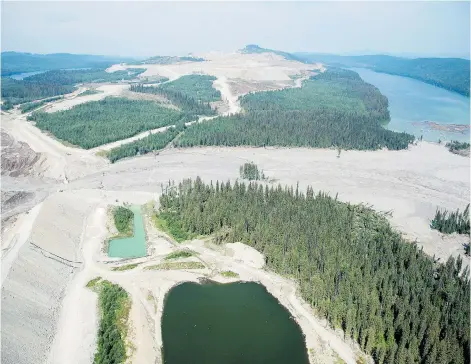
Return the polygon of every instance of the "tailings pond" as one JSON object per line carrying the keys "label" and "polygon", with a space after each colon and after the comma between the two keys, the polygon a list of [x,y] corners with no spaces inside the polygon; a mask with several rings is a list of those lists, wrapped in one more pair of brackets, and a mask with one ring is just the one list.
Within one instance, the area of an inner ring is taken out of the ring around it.
{"label": "tailings pond", "polygon": [[128,238],[123,238],[111,239],[109,243],[108,253],[109,257],[128,258],[142,257],[146,256],[147,251],[144,224],[141,210],[139,206],[132,206],[130,209],[134,212],[133,225],[133,236]]}
{"label": "tailings pond", "polygon": [[365,81],[375,86],[388,98],[391,121],[386,125],[388,129],[399,132],[405,131],[418,137],[422,135],[424,140],[436,142],[440,140],[456,140],[469,142],[470,98],[414,79],[398,76],[375,72],[371,70],[360,68],[352,68]]}
{"label": "tailings pond", "polygon": [[162,320],[163,355],[165,364],[239,364],[243,363],[252,364],[268,363],[273,364],[308,364],[309,360],[304,337],[299,326],[284,307],[262,285],[255,283],[241,283],[221,284],[208,282],[203,284],[184,283],[171,289],[166,297]]}

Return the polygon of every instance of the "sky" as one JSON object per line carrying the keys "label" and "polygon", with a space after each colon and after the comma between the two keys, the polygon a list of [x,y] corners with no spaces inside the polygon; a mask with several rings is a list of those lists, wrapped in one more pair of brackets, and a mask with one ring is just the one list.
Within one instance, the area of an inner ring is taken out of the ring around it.
{"label": "sky", "polygon": [[1,18],[2,22],[1,51],[17,51],[37,53],[81,53],[144,57],[158,55],[185,55],[189,53],[204,53],[212,50],[223,51],[234,51],[248,44],[257,44],[264,47],[292,52],[299,51],[345,54],[391,54],[407,56],[469,57],[470,47],[470,2],[435,2],[421,1],[409,2],[391,1],[347,2],[227,2],[192,2],[78,1],[46,2],[2,1]]}

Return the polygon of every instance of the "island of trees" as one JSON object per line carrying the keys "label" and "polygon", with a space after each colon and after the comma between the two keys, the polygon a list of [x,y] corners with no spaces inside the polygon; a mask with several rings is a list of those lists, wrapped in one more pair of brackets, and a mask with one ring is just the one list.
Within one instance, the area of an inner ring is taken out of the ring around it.
{"label": "island of trees", "polygon": [[437,263],[414,244],[404,241],[400,234],[392,229],[385,217],[364,206],[343,203],[320,192],[315,194],[311,187],[304,194],[296,188],[264,187],[255,183],[217,183],[206,184],[199,179],[193,182],[188,180],[167,189],[161,197],[159,218],[164,220],[169,230],[185,236],[212,235],[217,243],[244,242],[266,255],[266,265],[277,273],[296,279],[302,296],[320,316],[325,317],[333,327],[341,328],[347,337],[354,339],[366,353],[370,353],[376,363],[469,363],[469,349],[470,291],[468,266],[463,270],[462,259],[450,257],[446,264]]}
{"label": "island of trees", "polygon": [[304,82],[302,87],[274,91],[253,93],[241,98],[241,104],[246,112],[241,114],[218,118],[209,122],[204,122],[187,129],[178,141],[177,145],[183,147],[202,145],[215,145],[234,146],[243,145],[264,146],[333,147],[344,149],[379,149],[385,147],[392,150],[405,149],[415,139],[412,135],[390,131],[382,127],[382,123],[389,121],[388,100],[373,86],[364,82],[356,72],[333,68]]}
{"label": "island of trees", "polygon": [[36,127],[49,132],[59,139],[81,147],[87,149],[131,137],[141,132],[166,126],[180,124],[191,120],[189,114],[160,106],[156,102],[140,100],[131,100],[124,98],[108,97],[102,100],[90,102],[78,105],[71,109],[54,113],[36,112],[30,115],[28,119],[36,122]]}

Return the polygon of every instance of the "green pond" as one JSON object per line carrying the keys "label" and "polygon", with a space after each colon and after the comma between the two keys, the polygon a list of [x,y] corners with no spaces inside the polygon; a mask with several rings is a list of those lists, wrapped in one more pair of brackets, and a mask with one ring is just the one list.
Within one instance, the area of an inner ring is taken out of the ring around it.
{"label": "green pond", "polygon": [[170,290],[165,300],[162,322],[163,354],[165,364],[260,364],[264,363],[277,364],[308,364],[309,360],[304,337],[298,325],[287,310],[261,285],[253,282],[224,284],[208,282],[203,284],[183,283]]}
{"label": "green pond", "polygon": [[138,206],[130,206],[134,214],[133,223],[133,236],[128,238],[123,238],[111,239],[109,243],[108,253],[109,257],[130,258],[141,257],[146,256],[147,252],[145,235],[144,224],[140,207]]}

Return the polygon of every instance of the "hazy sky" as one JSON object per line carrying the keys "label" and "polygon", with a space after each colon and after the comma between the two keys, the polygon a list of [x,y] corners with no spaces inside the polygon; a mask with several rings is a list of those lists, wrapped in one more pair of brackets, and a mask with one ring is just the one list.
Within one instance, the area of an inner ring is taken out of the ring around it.
{"label": "hazy sky", "polygon": [[233,51],[251,43],[282,50],[345,53],[357,52],[447,56],[470,55],[470,2],[464,2],[239,2],[113,2],[109,1],[79,2],[8,2],[2,1],[2,51],[10,50],[40,53],[64,52],[131,56],[174,55],[213,50]]}

